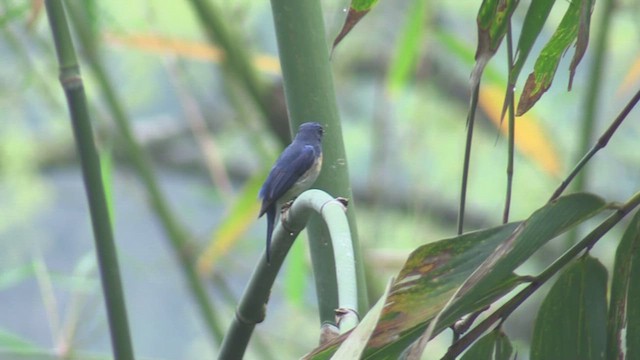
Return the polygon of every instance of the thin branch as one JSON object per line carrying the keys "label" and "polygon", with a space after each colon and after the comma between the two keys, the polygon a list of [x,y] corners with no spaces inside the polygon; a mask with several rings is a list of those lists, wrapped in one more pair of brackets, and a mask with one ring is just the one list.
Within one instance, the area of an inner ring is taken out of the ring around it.
{"label": "thin branch", "polygon": [[595,154],[601,149],[605,147],[615,132],[640,100],[640,88],[608,128],[598,140],[591,149],[580,161],[564,181],[560,185],[553,194],[549,200],[552,201],[559,197],[575,177]]}
{"label": "thin branch", "polygon": [[458,218],[457,233],[458,235],[462,234],[464,227],[464,220],[466,200],[468,177],[469,173],[471,150],[474,125],[480,87],[480,80],[478,82],[473,90],[469,110],[467,121],[467,135],[465,147],[465,151],[463,169],[461,189]]}
{"label": "thin branch", "polygon": [[[507,176],[507,186],[503,216],[503,223],[506,224],[509,220],[510,206],[511,202],[514,168],[515,136],[515,115],[514,110],[515,106],[513,92],[514,94],[514,85],[511,78],[508,82],[507,95],[505,101],[508,101],[508,110],[509,114],[508,125],[508,153]],[[509,21],[506,38],[507,38],[507,51],[509,74],[511,77],[511,71],[513,68],[513,49],[512,40],[511,21]]]}

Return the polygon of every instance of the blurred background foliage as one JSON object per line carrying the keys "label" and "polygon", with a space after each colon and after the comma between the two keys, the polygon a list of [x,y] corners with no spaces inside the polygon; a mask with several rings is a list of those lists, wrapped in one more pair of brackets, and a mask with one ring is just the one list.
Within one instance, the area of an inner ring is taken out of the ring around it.
{"label": "blurred background foliage", "polygon": [[[68,0],[67,5],[76,9],[74,34],[90,35],[92,49],[83,48],[84,54],[96,52],[140,143],[152,159],[155,175],[172,209],[193,237],[192,251],[201,275],[209,279],[208,290],[224,329],[250,272],[264,248],[264,221],[257,221],[257,191],[268,167],[288,139],[273,23],[268,2],[251,0],[229,2],[212,0],[234,37],[234,44],[248,54],[264,88],[266,111],[256,106],[228,65],[220,49],[210,44],[191,2]],[[478,1],[382,0],[332,52],[332,66],[358,216],[358,227],[368,269],[371,300],[375,300],[411,250],[422,244],[454,235],[464,145],[469,75],[474,63]],[[1,0],[0,7],[0,247],[0,355],[4,358],[109,358],[109,340],[97,274],[87,207],[63,93],[59,91],[57,66],[42,0]],[[156,218],[147,205],[147,193],[136,177],[100,80],[84,56],[81,66],[103,161],[136,353],[143,359],[200,359],[216,354]],[[569,56],[560,63],[554,85],[532,110],[517,120],[516,161],[511,219],[520,220],[544,204],[561,179],[582,155],[577,149],[593,52],[590,46],[575,77],[572,92],[567,92]],[[475,134],[467,210],[467,231],[500,224],[506,180],[507,142],[499,119],[507,77],[504,46],[487,66],[479,103],[481,111]],[[288,358],[301,355],[316,345],[318,327],[306,241],[298,241],[271,296],[266,321],[259,326],[247,358]],[[597,135],[612,120],[640,82],[639,2],[617,0],[608,36],[595,128]],[[587,188],[611,201],[628,199],[640,183],[639,123],[633,114],[605,149],[587,167]],[[506,323],[511,339],[523,355],[531,337],[531,315],[541,302],[538,295]],[[338,35],[348,7],[347,1],[323,0],[328,40]],[[559,23],[569,2],[557,2],[532,53],[537,54]],[[538,269],[563,248],[558,240],[544,247],[536,260],[524,264],[529,269]],[[617,232],[593,249],[606,266],[612,262]],[[514,39],[518,36],[526,7],[518,8],[513,18]],[[530,73],[534,63],[530,58],[522,73]],[[592,35],[602,31],[593,20]],[[445,349],[449,341],[444,334],[440,349]],[[593,12],[598,20],[600,1]]]}

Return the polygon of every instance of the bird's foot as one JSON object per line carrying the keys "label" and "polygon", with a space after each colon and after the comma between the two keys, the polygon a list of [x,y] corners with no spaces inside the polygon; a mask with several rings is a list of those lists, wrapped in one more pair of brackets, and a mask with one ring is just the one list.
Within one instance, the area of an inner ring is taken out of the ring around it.
{"label": "bird's foot", "polygon": [[288,201],[284,203],[281,207],[281,211],[280,209],[281,214],[282,214],[290,209],[295,199]]}

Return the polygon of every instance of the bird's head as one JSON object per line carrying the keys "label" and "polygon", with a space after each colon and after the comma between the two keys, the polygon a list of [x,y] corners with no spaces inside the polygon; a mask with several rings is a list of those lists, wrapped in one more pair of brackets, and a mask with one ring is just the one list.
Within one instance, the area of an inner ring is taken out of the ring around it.
{"label": "bird's head", "polygon": [[316,141],[321,141],[323,136],[324,132],[322,125],[316,122],[308,122],[300,125],[300,126],[296,135],[296,140],[309,141],[318,140]]}

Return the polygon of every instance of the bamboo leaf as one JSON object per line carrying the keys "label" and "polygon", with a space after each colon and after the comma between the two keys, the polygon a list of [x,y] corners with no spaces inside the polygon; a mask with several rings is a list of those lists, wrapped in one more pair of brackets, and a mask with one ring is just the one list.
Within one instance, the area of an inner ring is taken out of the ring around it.
{"label": "bamboo leaf", "polygon": [[216,229],[209,244],[204,250],[198,260],[198,272],[202,275],[207,275],[211,273],[218,260],[229,252],[237,241],[255,221],[260,208],[260,204],[256,196],[270,168],[265,168],[250,179],[244,187],[236,200],[228,214],[222,222]]}
{"label": "bamboo leaf", "polygon": [[378,322],[385,303],[389,293],[391,282],[389,282],[383,294],[373,307],[366,315],[359,325],[351,332],[347,338],[341,345],[332,358],[332,360],[348,360],[361,358],[367,344],[375,329]]}
{"label": "bamboo leaf", "polygon": [[451,308],[445,312],[441,321],[445,323],[451,322],[469,312],[478,309],[496,299],[497,291],[504,282],[513,281],[513,271],[541,247],[552,239],[576,225],[585,221],[604,209],[605,203],[603,199],[592,194],[578,193],[565,196],[546,205],[532,214],[526,221],[520,224],[506,241],[501,244],[465,282],[453,301]]}
{"label": "bamboo leaf", "polygon": [[580,4],[580,14],[577,39],[576,42],[576,49],[570,65],[570,76],[568,90],[570,91],[572,87],[572,84],[576,69],[583,57],[586,51],[588,45],[589,39],[590,20],[595,0],[583,0]]}
{"label": "bamboo leaf", "polygon": [[[548,174],[555,177],[560,177],[562,169],[562,162],[556,144],[550,140],[553,139],[543,126],[541,119],[536,115],[529,112],[520,117],[517,122],[517,130],[515,133],[515,145],[517,150],[528,159]],[[482,109],[487,115],[493,124],[505,135],[508,133],[508,129],[501,121],[501,110],[504,97],[504,89],[498,86],[491,84],[486,84],[481,86],[481,90],[479,96],[479,104]]]}
{"label": "bamboo leaf", "polygon": [[[608,316],[607,359],[618,359],[623,351],[624,335],[629,307],[628,291],[631,280],[631,269],[634,261],[640,263],[638,256],[640,248],[640,212],[637,212],[629,224],[617,248],[612,276],[610,303]],[[628,320],[634,321],[632,317]]]}
{"label": "bamboo leaf", "polygon": [[573,264],[560,276],[541,305],[535,325],[531,351],[531,359],[579,359],[583,360],[598,359],[605,359],[606,343],[606,331],[605,326],[607,306],[607,272],[604,266],[594,258],[586,256]]}
{"label": "bamboo leaf", "polygon": [[401,88],[405,86],[415,69],[420,53],[421,44],[423,41],[425,31],[424,30],[426,19],[427,2],[424,0],[414,0],[412,4],[402,31],[389,68],[389,74],[387,80],[387,85],[391,93],[395,93]]}
{"label": "bamboo leaf", "polygon": [[520,0],[483,0],[477,16],[478,40],[478,44],[475,56],[476,64],[472,72],[471,81],[472,88],[475,88],[479,82],[483,71],[487,63],[496,52],[507,31],[512,15]]}
{"label": "bamboo leaf", "polygon": [[527,11],[522,27],[522,31],[519,38],[514,62],[514,66],[510,73],[510,78],[512,79],[512,83],[515,84],[519,75],[528,56],[545,23],[550,12],[556,0],[535,0],[537,1],[532,1]]}
{"label": "bamboo leaf", "polygon": [[577,39],[580,22],[582,3],[590,0],[576,0],[571,2],[560,24],[540,54],[534,67],[534,71],[529,75],[523,89],[523,92],[519,101],[517,112],[518,116],[522,115],[531,108],[550,87],[561,58],[571,44]]}
{"label": "bamboo leaf", "polygon": [[[440,319],[435,323],[433,334],[439,333],[462,316],[477,310],[507,293],[522,280],[513,274],[513,270],[544,244],[561,233],[582,222],[604,209],[605,202],[595,195],[580,193],[562,197],[536,211],[525,222],[509,224],[491,229],[469,233],[425,245],[415,250],[404,265],[392,287],[380,320],[364,354],[363,359],[396,358],[422,334],[437,315]],[[340,337],[316,350],[305,357],[309,359],[328,359],[344,337]]]}
{"label": "bamboo leaf", "polygon": [[[429,322],[444,306],[453,293],[483,260],[503,241],[511,234],[518,224],[515,223],[481,231],[464,234],[460,236],[431,243],[421,246],[410,255],[392,286],[378,325],[369,343],[365,357],[374,357],[383,353],[393,358],[393,354],[399,354],[419,336]],[[342,336],[329,343],[324,345],[304,357],[310,359],[328,359],[347,336]]]}
{"label": "bamboo leaf", "polygon": [[631,261],[631,268],[629,276],[629,286],[627,296],[627,334],[626,332],[627,359],[636,359],[640,358],[640,333],[640,250],[638,226],[637,221],[633,231],[635,234],[635,240],[634,245],[631,251],[632,256]]}
{"label": "bamboo leaf", "polygon": [[509,360],[513,351],[513,348],[507,336],[501,331],[501,330],[497,329],[492,331],[474,343],[465,353],[460,360]]}

